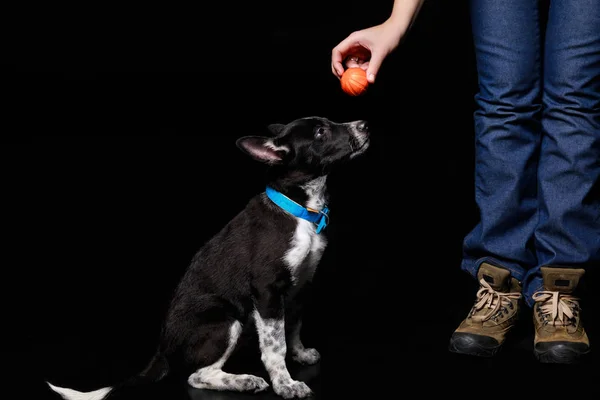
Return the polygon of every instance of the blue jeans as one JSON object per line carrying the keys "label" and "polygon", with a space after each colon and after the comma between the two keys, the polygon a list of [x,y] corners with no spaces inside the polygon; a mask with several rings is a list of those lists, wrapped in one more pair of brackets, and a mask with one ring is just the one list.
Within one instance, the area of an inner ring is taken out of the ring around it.
{"label": "blue jeans", "polygon": [[543,286],[539,267],[550,266],[589,268],[600,261],[600,0],[551,0],[546,33],[542,32],[538,0],[471,0],[472,26],[480,88],[476,96],[475,129],[475,192],[481,220],[464,239],[462,269],[476,276],[480,264],[485,261],[507,268],[523,285],[523,294],[528,305],[532,305],[531,295]]}

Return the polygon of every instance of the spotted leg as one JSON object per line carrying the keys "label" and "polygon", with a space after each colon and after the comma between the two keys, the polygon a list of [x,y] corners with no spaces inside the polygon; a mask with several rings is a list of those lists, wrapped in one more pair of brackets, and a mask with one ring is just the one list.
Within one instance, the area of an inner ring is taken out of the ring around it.
{"label": "spotted leg", "polygon": [[275,295],[265,294],[257,302],[254,317],[259,340],[259,345],[261,352],[261,359],[269,375],[274,392],[278,395],[286,399],[295,398],[306,398],[312,394],[311,389],[303,382],[292,380],[285,361],[287,351],[283,303],[283,299],[279,296]]}

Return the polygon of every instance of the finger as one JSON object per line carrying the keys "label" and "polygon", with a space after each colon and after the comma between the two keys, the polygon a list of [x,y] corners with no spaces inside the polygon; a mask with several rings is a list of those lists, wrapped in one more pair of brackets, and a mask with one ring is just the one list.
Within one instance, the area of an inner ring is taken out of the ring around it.
{"label": "finger", "polygon": [[369,65],[366,71],[367,75],[367,79],[369,83],[374,83],[377,75],[385,57],[381,52],[374,52],[369,62]]}
{"label": "finger", "polygon": [[331,66],[331,70],[334,76],[335,76],[339,79],[341,79],[341,78],[338,73],[336,69],[334,67],[332,63]]}
{"label": "finger", "polygon": [[335,48],[334,48],[332,52],[332,60],[331,65],[333,73],[339,77],[343,74],[344,70],[344,68],[342,64],[343,56],[339,49]]}
{"label": "finger", "polygon": [[357,37],[356,33],[352,33],[346,38],[337,45],[332,51],[332,66],[339,76],[343,75],[344,69],[342,62],[343,60],[348,53],[351,48],[357,45]]}
{"label": "finger", "polygon": [[364,61],[355,56],[352,56],[348,58],[345,63],[346,68],[355,68],[360,67],[360,64]]}
{"label": "finger", "polygon": [[364,63],[369,61],[370,55],[370,50],[363,45],[359,43],[355,43],[348,51],[348,55],[346,63],[346,67],[350,68],[361,67]]}

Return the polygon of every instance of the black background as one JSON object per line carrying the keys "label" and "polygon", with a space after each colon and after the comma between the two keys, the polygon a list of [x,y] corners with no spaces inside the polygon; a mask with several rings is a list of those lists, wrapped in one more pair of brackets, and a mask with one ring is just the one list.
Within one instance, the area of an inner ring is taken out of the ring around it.
{"label": "black background", "polygon": [[[244,156],[233,144],[238,136],[264,133],[267,124],[313,115],[340,121],[368,119],[373,131],[372,147],[363,158],[330,176],[331,207],[330,244],[316,278],[316,292],[305,323],[305,342],[318,348],[324,356],[319,368],[303,372],[320,398],[338,398],[352,394],[375,398],[381,395],[396,397],[410,390],[476,396],[482,393],[539,393],[540,388],[591,389],[599,367],[591,360],[579,367],[540,366],[532,354],[533,335],[529,310],[504,351],[492,361],[464,358],[447,352],[448,338],[471,306],[476,283],[459,269],[462,239],[477,220],[473,191],[473,97],[477,87],[467,5],[462,2],[429,1],[396,52],[386,58],[377,81],[362,98],[345,96],[330,69],[330,50],[352,31],[382,22],[389,15],[392,1],[310,1],[295,2],[225,3],[196,6],[154,5],[56,8],[55,4],[25,11],[16,22],[3,65],[8,99],[2,150],[8,233],[6,286],[9,329],[19,340],[7,350],[17,358],[11,369],[24,380],[18,398],[57,398],[44,388],[43,379],[85,391],[112,384],[142,368],[154,350],[161,318],[173,289],[196,249],[241,209],[251,196],[264,189],[264,167]],[[586,327],[593,343],[596,331],[591,317],[599,301],[588,295]],[[187,398],[181,387],[159,385],[160,398]],[[212,399],[241,396],[196,391],[190,397]]]}

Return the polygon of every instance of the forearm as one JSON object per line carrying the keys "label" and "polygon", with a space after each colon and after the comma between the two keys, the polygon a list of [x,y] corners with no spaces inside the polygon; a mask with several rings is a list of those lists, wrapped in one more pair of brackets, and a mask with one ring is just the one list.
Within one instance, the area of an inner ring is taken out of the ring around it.
{"label": "forearm", "polygon": [[394,0],[393,8],[389,18],[386,22],[392,26],[397,27],[398,31],[401,33],[405,32],[412,24],[416,18],[425,0]]}

